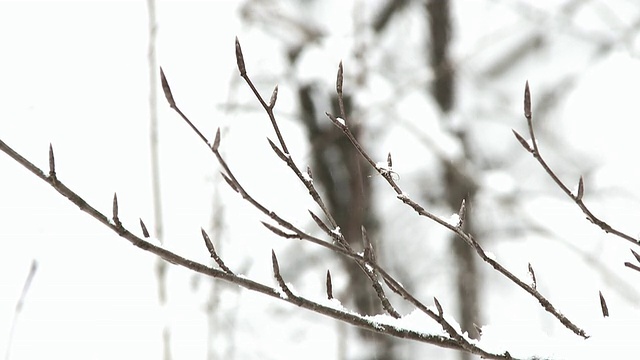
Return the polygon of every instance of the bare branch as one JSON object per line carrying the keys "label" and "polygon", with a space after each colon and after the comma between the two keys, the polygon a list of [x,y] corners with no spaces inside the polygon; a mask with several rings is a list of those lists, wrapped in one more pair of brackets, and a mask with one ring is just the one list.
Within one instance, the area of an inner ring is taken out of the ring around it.
{"label": "bare branch", "polygon": [[588,220],[606,232],[626,240],[640,247],[640,241],[635,238],[612,227],[607,223],[601,220],[594,215],[583,202],[582,198],[584,191],[584,186],[582,177],[580,178],[578,190],[578,194],[574,195],[568,187],[561,181],[557,175],[548,165],[540,153],[535,138],[535,132],[533,127],[531,113],[527,111],[527,103],[530,108],[530,98],[528,81],[525,86],[525,118],[526,116],[530,136],[533,144],[533,149],[524,145],[522,137],[517,135],[514,130],[514,133],[518,139],[528,151],[532,153],[540,165],[562,191],[573,200],[586,216]]}

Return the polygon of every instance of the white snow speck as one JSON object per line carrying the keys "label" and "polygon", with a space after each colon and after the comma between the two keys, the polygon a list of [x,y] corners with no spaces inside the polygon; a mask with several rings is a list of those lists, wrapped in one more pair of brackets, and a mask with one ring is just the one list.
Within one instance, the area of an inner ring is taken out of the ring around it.
{"label": "white snow speck", "polygon": [[335,119],[337,120],[337,121],[341,126],[346,127],[346,125],[345,120],[339,117]]}
{"label": "white snow speck", "polygon": [[456,227],[461,225],[461,221],[460,217],[457,213],[453,213],[447,222],[448,223],[453,226],[457,226]]}
{"label": "white snow speck", "polygon": [[340,227],[339,226],[335,228],[336,229],[331,230],[331,232],[339,237],[341,237],[342,236]]}
{"label": "white snow speck", "polygon": [[313,183],[313,179],[307,174],[309,173],[303,172],[302,171],[302,176],[305,182],[312,183]]}

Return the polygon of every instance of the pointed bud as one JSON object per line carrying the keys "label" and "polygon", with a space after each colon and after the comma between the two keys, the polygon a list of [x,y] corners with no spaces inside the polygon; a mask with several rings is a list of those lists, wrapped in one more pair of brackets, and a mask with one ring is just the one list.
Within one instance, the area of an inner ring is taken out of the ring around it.
{"label": "pointed bud", "polygon": [[512,130],[513,133],[522,146],[530,153],[533,153],[533,151],[529,144],[519,133],[514,130]]}
{"label": "pointed bud", "polygon": [[337,94],[341,95],[343,91],[343,65],[342,61],[340,61],[337,75],[336,86]]}
{"label": "pointed bud", "polygon": [[268,107],[272,109],[274,108],[277,99],[278,91],[278,86],[276,85],[272,93]]}
{"label": "pointed bud", "polygon": [[279,149],[275,143],[268,138],[267,139],[272,149],[276,154],[279,158],[285,162],[287,162],[287,158],[283,152]]}
{"label": "pointed bud", "polygon": [[534,289],[538,288],[537,287],[537,282],[534,270],[531,264],[532,263],[528,263],[528,271],[529,275],[532,280],[532,285],[530,286]]}
{"label": "pointed bud", "polygon": [[532,116],[531,111],[531,100],[529,86],[528,80],[527,79],[525,87],[524,100],[524,114],[526,118],[526,119],[530,121]]}
{"label": "pointed bud", "polygon": [[237,37],[236,36],[235,43],[235,48],[237,65],[241,76],[243,77],[246,76],[246,70],[243,56],[239,41]]}
{"label": "pointed bud", "polygon": [[584,193],[584,181],[582,176],[580,176],[579,181],[577,193],[576,198],[577,201],[581,201],[583,197]]}
{"label": "pointed bud", "polygon": [[217,152],[220,144],[220,129],[218,126],[216,133],[213,145],[212,146],[212,150],[215,152]]}
{"label": "pointed bud", "polygon": [[165,75],[163,71],[162,67],[160,67],[161,85],[166,98],[171,108],[176,109],[176,104],[174,98],[173,98],[171,90]]}
{"label": "pointed bud", "polygon": [[225,174],[221,172],[221,174],[226,182],[235,192],[239,192],[238,188],[237,187],[233,181]]}
{"label": "pointed bud", "polygon": [[466,201],[467,200],[463,199],[459,210],[458,215],[459,221],[457,226],[458,228],[462,227],[463,224],[465,219],[466,213]]}
{"label": "pointed bud", "polygon": [[150,236],[149,232],[148,231],[146,226],[141,218],[139,220],[143,235],[144,238],[149,238]]}
{"label": "pointed bud", "polygon": [[54,178],[55,178],[56,174],[55,168],[55,164],[54,153],[52,148],[52,144],[50,142],[49,151],[49,177]]}
{"label": "pointed bud", "polygon": [[599,295],[602,313],[603,317],[608,317],[609,315],[609,311],[605,300],[603,296],[601,291],[599,291]]}
{"label": "pointed bud", "polygon": [[439,317],[442,318],[443,316],[443,310],[437,298],[435,296],[434,298],[434,302],[438,312]]}

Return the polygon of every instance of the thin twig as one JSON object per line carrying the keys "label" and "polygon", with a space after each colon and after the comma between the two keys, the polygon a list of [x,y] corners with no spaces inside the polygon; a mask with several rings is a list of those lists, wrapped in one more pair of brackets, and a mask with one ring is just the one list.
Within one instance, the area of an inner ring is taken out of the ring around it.
{"label": "thin twig", "polygon": [[586,205],[583,200],[584,190],[584,178],[581,176],[578,183],[578,190],[576,194],[573,194],[569,187],[565,185],[547,163],[541,154],[538,146],[533,125],[531,107],[531,98],[528,80],[525,85],[524,102],[524,112],[527,123],[529,133],[531,140],[531,145],[520,135],[514,129],[513,132],[517,139],[523,146],[527,152],[531,153],[549,176],[556,184],[568,197],[572,199],[586,216],[587,220],[599,227],[605,232],[609,233],[626,240],[640,247],[640,240],[633,237],[614,228],[604,221],[595,216]]}
{"label": "thin twig", "polygon": [[183,257],[177,254],[139,238],[124,227],[118,227],[110,221],[108,217],[93,207],[80,196],[58,180],[54,181],[50,178],[40,169],[6,144],[0,139],[0,150],[24,167],[36,176],[50,185],[59,193],[86,213],[130,243],[143,250],[151,253],[173,264],[184,267],[192,271],[229,282],[244,288],[294,304],[298,306],[352,325],[374,332],[436,345],[440,347],[461,350],[465,350],[488,359],[511,359],[505,355],[490,353],[483,350],[474,345],[469,348],[463,347],[458,340],[443,336],[427,334],[374,321],[370,318],[361,316],[349,311],[345,311],[324,305],[299,296],[294,299],[284,299],[278,290],[241,276],[236,276]]}
{"label": "thin twig", "polygon": [[488,256],[481,246],[471,235],[466,233],[462,228],[451,224],[426,210],[420,205],[403,192],[394,179],[392,175],[387,169],[380,166],[372,159],[353,134],[343,119],[338,118],[327,112],[326,114],[333,124],[341,130],[363,158],[383,177],[396,193],[398,198],[403,202],[414,209],[420,215],[428,218],[445,227],[453,232],[475,250],[482,260],[489,264],[497,271],[506,277],[538,300],[544,309],[555,317],[566,327],[581,337],[587,338],[586,332],[572,322],[552,305],[550,301],[548,300],[534,288],[521,280],[495,260]]}

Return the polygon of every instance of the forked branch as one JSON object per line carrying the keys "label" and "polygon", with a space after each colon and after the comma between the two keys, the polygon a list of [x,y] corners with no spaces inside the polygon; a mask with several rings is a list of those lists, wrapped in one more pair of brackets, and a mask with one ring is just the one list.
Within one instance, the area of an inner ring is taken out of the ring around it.
{"label": "forked branch", "polygon": [[584,192],[585,191],[584,180],[582,176],[579,179],[577,192],[574,194],[564,182],[563,182],[549,165],[541,154],[537,142],[532,119],[531,100],[530,90],[528,80],[525,85],[524,98],[524,114],[527,121],[528,130],[531,141],[527,141],[516,131],[512,130],[517,139],[526,151],[532,154],[545,171],[554,182],[568,197],[572,199],[586,216],[587,220],[599,227],[604,231],[626,240],[640,247],[640,240],[614,228],[604,221],[594,215],[586,205],[583,200]]}

